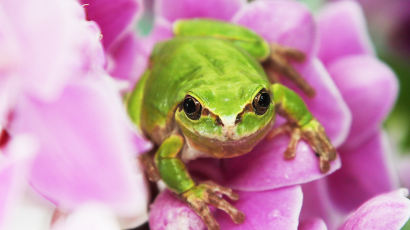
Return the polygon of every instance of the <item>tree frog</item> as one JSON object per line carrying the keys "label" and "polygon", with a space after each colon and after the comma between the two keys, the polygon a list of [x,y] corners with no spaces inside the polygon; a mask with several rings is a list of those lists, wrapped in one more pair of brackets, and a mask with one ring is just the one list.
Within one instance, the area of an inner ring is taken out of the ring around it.
{"label": "tree frog", "polygon": [[[219,225],[212,216],[208,204],[226,212],[236,224],[245,220],[245,215],[220,195],[224,195],[233,200],[238,200],[238,195],[230,189],[210,181],[198,183],[194,181],[183,164],[198,157],[231,158],[248,153],[265,137],[271,138],[282,133],[287,133],[291,136],[288,148],[284,154],[287,159],[293,159],[298,141],[302,139],[308,142],[319,158],[320,171],[327,172],[330,167],[329,162],[336,158],[336,152],[329,140],[322,126],[311,114],[303,101],[296,93],[277,82],[277,75],[283,75],[288,77],[309,96],[314,96],[314,89],[290,66],[289,61],[303,61],[305,55],[300,51],[274,44],[270,44],[254,32],[241,26],[219,21],[203,19],[177,20],[173,25],[174,38],[156,44],[152,52],[149,66],[136,85],[127,102],[128,113],[133,121],[156,146],[155,151],[145,154],[141,158],[150,180],[155,181],[162,179],[166,186],[185,202],[202,218],[208,229],[219,229]],[[273,129],[276,114],[283,116],[288,122],[283,125]]]}

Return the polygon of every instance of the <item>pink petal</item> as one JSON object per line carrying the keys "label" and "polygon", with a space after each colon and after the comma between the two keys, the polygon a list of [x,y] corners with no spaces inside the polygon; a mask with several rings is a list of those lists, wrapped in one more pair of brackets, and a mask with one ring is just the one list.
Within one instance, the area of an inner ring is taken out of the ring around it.
{"label": "pink petal", "polygon": [[249,4],[236,14],[232,21],[234,22],[247,27],[264,37],[268,42],[272,42],[299,49],[309,55],[315,52],[316,46],[316,28],[313,17],[306,6],[296,1],[270,1],[266,0],[264,1],[255,1]]}
{"label": "pink petal", "polygon": [[[15,41],[15,45],[12,56],[14,60],[13,65],[6,76],[18,80],[19,84],[13,88],[19,92],[23,90],[44,100],[51,100],[56,98],[61,92],[67,82],[87,75],[91,72],[101,68],[104,62],[104,55],[103,50],[99,41],[99,31],[95,23],[85,21],[85,16],[82,7],[75,1],[33,0],[24,0],[20,1],[8,0],[1,1],[1,7],[10,27],[8,35]],[[6,55],[2,53],[1,56]]]}
{"label": "pink petal", "polygon": [[401,184],[407,188],[410,189],[410,157],[408,156],[401,158],[399,164],[399,171]]}
{"label": "pink petal", "polygon": [[327,71],[318,59],[315,58],[311,60],[308,60],[304,63],[295,65],[296,68],[308,83],[313,86],[316,92],[316,96],[313,99],[308,97],[291,82],[284,78],[281,79],[281,82],[297,92],[303,98],[312,114],[318,119],[325,128],[327,134],[330,138],[334,146],[338,147],[344,142],[349,132],[351,124],[351,114],[347,105],[338,89]]}
{"label": "pink petal", "polygon": [[151,33],[148,37],[136,37],[133,33],[129,33],[123,37],[111,47],[108,52],[109,56],[109,61],[108,70],[110,74],[117,78],[129,81],[132,84],[129,86],[133,87],[134,85],[147,68],[149,58],[153,48],[156,43],[172,37],[172,26],[167,21],[161,20],[157,20]]}
{"label": "pink petal", "polygon": [[391,109],[397,96],[398,87],[398,83],[394,74],[388,66],[373,57],[362,55],[357,55],[340,59],[330,65],[328,69],[330,74],[334,80],[349,108],[352,113],[352,126],[348,137],[345,143],[352,147],[359,145],[379,128],[381,121],[383,121]]}
{"label": "pink petal", "polygon": [[58,222],[50,229],[55,230],[88,230],[92,229],[105,230],[119,230],[121,229],[115,216],[108,208],[102,205],[98,204],[89,204],[82,206],[78,209],[66,217],[56,221]]}
{"label": "pink petal", "polygon": [[306,225],[318,225],[319,220],[323,220],[326,224],[329,229],[334,229],[340,225],[340,220],[342,216],[334,207],[329,195],[326,177],[322,179],[313,181],[302,186],[303,196],[303,202],[300,220],[302,224],[306,222]]}
{"label": "pink petal", "polygon": [[237,225],[232,222],[226,214],[217,214],[217,219],[221,226],[221,229],[256,230],[268,229],[277,230],[283,229],[296,230],[298,225],[298,219],[302,204],[302,199],[303,195],[300,186],[295,186],[262,192],[239,192],[240,200],[236,203],[236,207],[244,212],[246,216],[245,222],[241,225]]}
{"label": "pink petal", "polygon": [[323,177],[337,170],[340,166],[340,161],[338,157],[331,165],[331,169],[327,174],[322,174],[319,169],[319,161],[308,145],[302,141],[299,144],[296,153],[296,157],[292,160],[284,160],[284,153],[289,141],[289,137],[285,135],[271,140],[266,140],[257,145],[253,151],[241,157],[224,160],[222,163],[223,173],[226,176],[225,181],[228,186],[243,191],[259,191],[272,189],[309,182]]}
{"label": "pink petal", "polygon": [[33,140],[25,136],[18,136],[12,138],[5,149],[0,150],[0,229],[8,229],[10,222],[10,218],[11,218],[17,203],[22,196],[25,189],[26,184],[25,180],[29,169],[30,168],[36,145]]}
{"label": "pink petal", "polygon": [[[124,35],[120,40],[110,47],[109,54],[111,59],[109,59],[109,66],[108,70],[112,76],[123,80],[127,80],[131,82],[136,82],[136,79],[138,79],[140,74],[138,70],[144,68],[147,58],[144,55],[141,60],[139,57],[141,52],[136,36],[134,33],[129,33]],[[141,67],[142,64],[144,67]]]}
{"label": "pink petal", "polygon": [[366,22],[360,5],[354,1],[339,1],[337,2],[329,3],[323,8],[318,17],[319,43],[319,57],[326,65],[344,56],[359,54],[374,54],[374,49],[370,40],[367,30]]}
{"label": "pink petal", "polygon": [[329,192],[334,205],[344,212],[348,212],[356,208],[361,204],[372,197],[381,193],[386,192],[398,187],[398,179],[391,166],[388,157],[392,155],[391,148],[388,144],[386,137],[379,132],[375,132],[365,143],[353,149],[340,147],[340,154],[343,166],[340,170],[329,176],[327,181],[329,188]]}
{"label": "pink petal", "polygon": [[[233,203],[237,208],[245,213],[246,219],[244,223],[239,225],[234,224],[230,218],[224,212],[217,210],[212,211],[222,229],[289,229],[297,229],[298,219],[302,201],[302,193],[299,186],[261,192],[239,192],[240,200]],[[163,191],[156,199],[151,207],[150,220],[150,227],[152,230],[173,229],[190,229],[195,230],[206,229],[200,218],[185,204],[181,201],[173,194],[168,191]]]}
{"label": "pink petal", "polygon": [[94,20],[99,26],[103,35],[102,41],[106,49],[117,39],[122,35],[122,33],[133,26],[139,13],[142,9],[142,4],[140,0],[118,0],[114,1],[110,0],[80,0],[84,4],[84,8],[86,11],[88,21],[89,20]]}
{"label": "pink petal", "polygon": [[137,150],[133,146],[129,121],[127,117],[120,97],[106,81],[94,79],[83,81],[67,86],[60,98],[56,101],[49,103],[43,103],[33,99],[27,99],[19,103],[12,129],[16,133],[30,133],[40,142],[39,154],[34,163],[30,180],[32,185],[36,190],[55,203],[63,210],[71,210],[86,202],[94,201],[103,203],[113,209],[117,214],[125,216],[137,216],[146,213],[147,195],[143,173],[137,164],[134,155]]}
{"label": "pink petal", "polygon": [[409,192],[405,189],[401,189],[389,193],[383,194],[373,198],[362,205],[348,217],[343,225],[338,229],[343,230],[363,230],[372,229],[376,230],[393,229],[400,229],[410,217],[410,201],[407,197]]}
{"label": "pink petal", "polygon": [[322,219],[316,218],[314,219],[312,219],[301,222],[298,228],[298,230],[327,230],[326,224],[325,223]]}
{"label": "pink petal", "polygon": [[164,18],[172,22],[178,19],[187,18],[212,18],[224,20],[229,20],[236,12],[242,5],[242,1],[238,0],[203,0],[199,1],[191,0],[176,0],[172,1],[164,0],[156,0],[155,3],[155,13],[159,16]]}

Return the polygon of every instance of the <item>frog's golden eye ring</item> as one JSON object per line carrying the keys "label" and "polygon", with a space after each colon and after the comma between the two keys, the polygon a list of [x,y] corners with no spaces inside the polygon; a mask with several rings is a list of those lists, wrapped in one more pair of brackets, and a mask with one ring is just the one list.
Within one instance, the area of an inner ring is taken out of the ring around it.
{"label": "frog's golden eye ring", "polygon": [[189,95],[187,95],[184,100],[182,104],[184,111],[189,118],[193,120],[197,120],[200,118],[202,111],[202,107],[200,103],[193,97]]}
{"label": "frog's golden eye ring", "polygon": [[257,115],[263,115],[268,109],[271,102],[271,99],[269,93],[264,89],[262,89],[255,97],[252,104]]}

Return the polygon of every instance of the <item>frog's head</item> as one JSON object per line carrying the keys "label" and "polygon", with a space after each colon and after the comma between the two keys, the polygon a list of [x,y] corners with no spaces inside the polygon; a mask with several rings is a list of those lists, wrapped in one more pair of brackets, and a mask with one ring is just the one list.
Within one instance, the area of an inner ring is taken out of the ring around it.
{"label": "frog's head", "polygon": [[187,138],[188,143],[195,148],[218,158],[224,158],[237,156],[251,151],[256,144],[266,135],[274,123],[275,109],[272,95],[267,84],[240,84],[230,83],[227,85],[222,85],[197,87],[193,90],[188,91],[176,110],[175,119],[183,133]]}

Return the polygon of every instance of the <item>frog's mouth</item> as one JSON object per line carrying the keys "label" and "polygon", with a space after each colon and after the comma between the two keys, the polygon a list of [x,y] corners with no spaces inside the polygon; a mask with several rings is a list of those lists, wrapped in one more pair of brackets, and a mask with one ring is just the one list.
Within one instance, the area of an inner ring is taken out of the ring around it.
{"label": "frog's mouth", "polygon": [[247,153],[251,151],[268,133],[272,129],[272,122],[263,128],[249,135],[236,140],[228,140],[224,141],[213,138],[206,137],[193,133],[186,129],[182,129],[187,141],[191,147],[210,156],[217,158],[230,158],[239,156]]}

